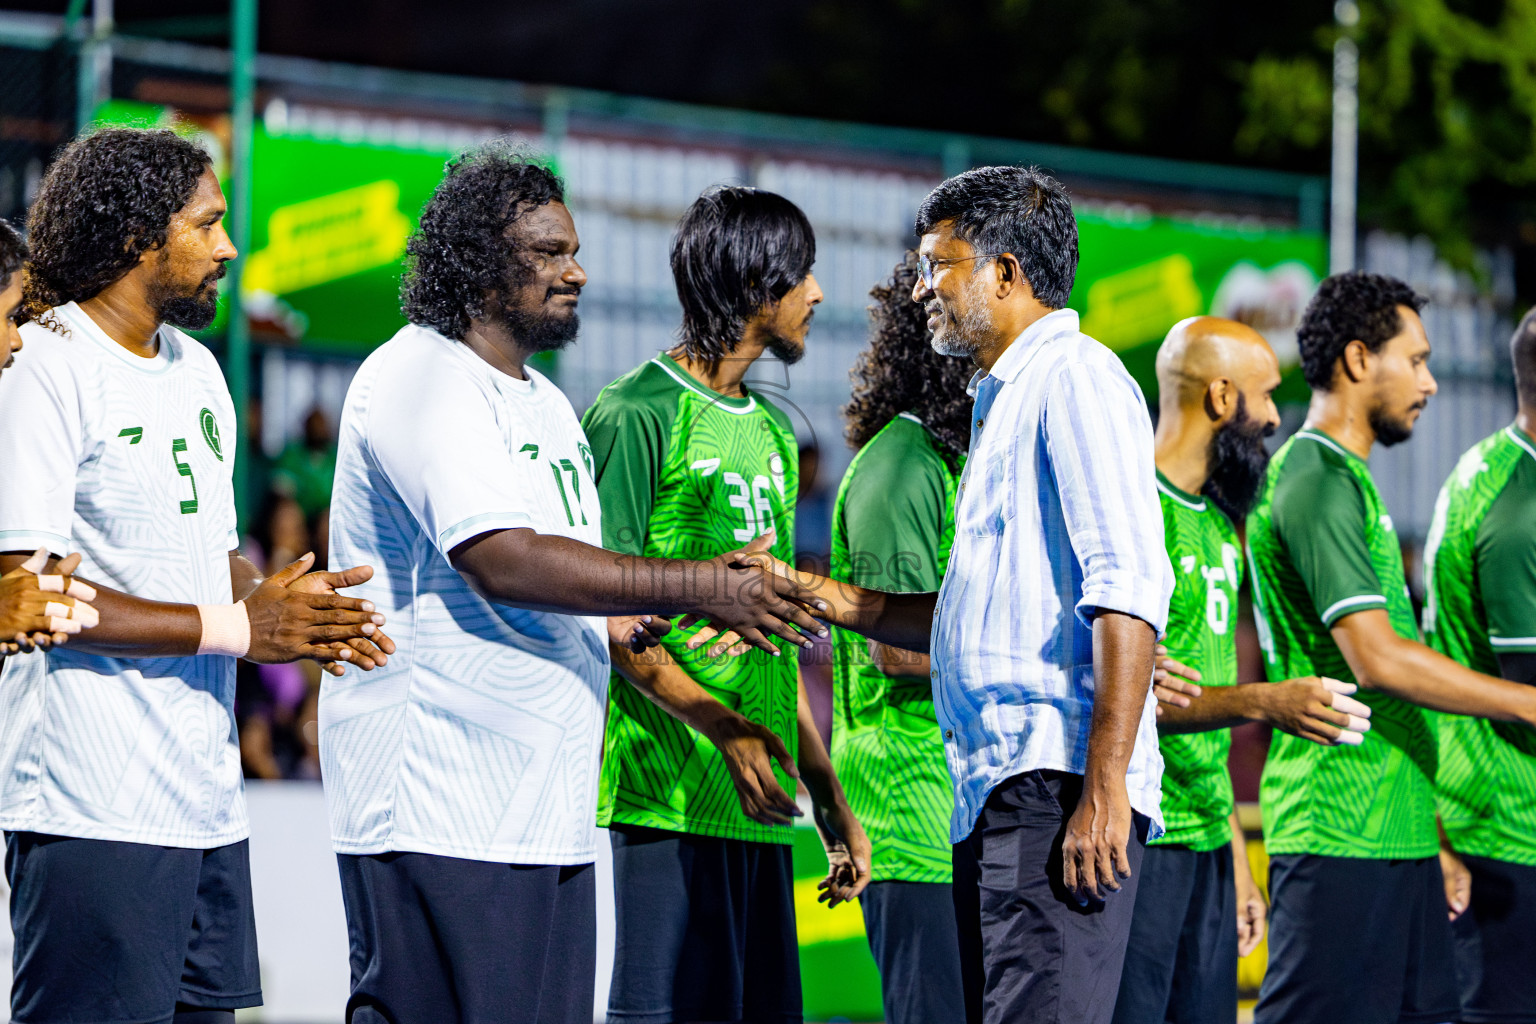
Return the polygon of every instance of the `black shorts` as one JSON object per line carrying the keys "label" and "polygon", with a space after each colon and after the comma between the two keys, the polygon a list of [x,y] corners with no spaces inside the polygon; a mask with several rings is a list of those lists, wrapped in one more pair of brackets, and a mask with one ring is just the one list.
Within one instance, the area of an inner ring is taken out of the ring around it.
{"label": "black shorts", "polygon": [[11,891],[11,918],[15,944],[11,1018],[19,1024],[88,1021],[92,1024],[170,1022],[178,1005],[225,1010],[261,1005],[261,996],[247,841],[205,850],[16,832],[6,834],[6,869]]}
{"label": "black shorts", "polygon": [[608,1014],[609,1024],[667,1024],[698,1021],[797,1024],[802,1020],[801,983],[793,898],[792,848],[788,845],[716,838],[634,826],[611,826],[616,907],[616,948]]}
{"label": "black shorts", "polygon": [[1268,965],[1255,1012],[1255,1024],[1434,1024],[1460,1019],[1454,975],[1451,933],[1438,857],[1409,860],[1386,860],[1305,855],[1276,855],[1270,859],[1269,884],[1271,899]]}
{"label": "black shorts", "polygon": [[1229,844],[1203,853],[1178,845],[1151,845],[1144,852],[1132,921],[1113,1024],[1235,1024],[1237,1011],[1237,951],[1236,902],[1232,849]]}
{"label": "black shorts", "polygon": [[1137,812],[1127,853],[1132,873],[1108,899],[1083,906],[1064,888],[1061,846],[1065,828],[1081,796],[1082,776],[1066,772],[1034,770],[1006,779],[993,789],[970,836],[954,847],[953,887],[967,1017],[970,1024],[1108,1024],[1113,1012],[1134,908],[1149,820]]}
{"label": "black shorts", "polygon": [[1455,948],[1455,962],[1462,1009],[1461,1020],[1467,1024],[1536,1024],[1536,867],[1471,856],[1462,857],[1472,875],[1471,906],[1452,925]]}
{"label": "black shorts", "polygon": [[870,948],[880,973],[885,1024],[964,1024],[965,1016],[957,931],[950,884],[897,881],[872,882],[859,898]]}
{"label": "black shorts", "polygon": [[593,1012],[596,956],[595,870],[591,864],[573,866],[515,865],[399,851],[377,855],[337,855],[350,942],[351,988],[346,1020],[358,1024],[590,1024]]}

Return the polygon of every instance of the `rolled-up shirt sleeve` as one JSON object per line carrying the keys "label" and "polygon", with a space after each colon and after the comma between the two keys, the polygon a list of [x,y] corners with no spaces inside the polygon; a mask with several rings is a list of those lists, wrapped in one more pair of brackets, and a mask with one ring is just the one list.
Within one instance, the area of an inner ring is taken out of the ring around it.
{"label": "rolled-up shirt sleeve", "polygon": [[1151,624],[1160,638],[1165,632],[1174,576],[1166,552],[1161,511],[1156,492],[1152,425],[1141,391],[1123,370],[1078,362],[1062,365],[1048,391],[1043,419],[1046,449],[1070,543],[1084,578],[1075,613],[1086,624],[1103,611],[1130,614]]}

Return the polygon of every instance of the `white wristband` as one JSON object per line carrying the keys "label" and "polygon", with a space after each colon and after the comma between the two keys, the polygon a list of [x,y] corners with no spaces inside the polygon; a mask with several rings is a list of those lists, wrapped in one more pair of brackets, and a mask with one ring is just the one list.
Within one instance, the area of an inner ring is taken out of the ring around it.
{"label": "white wristband", "polygon": [[197,655],[220,655],[241,658],[248,653],[250,645],[250,624],[247,610],[243,603],[222,605],[198,605],[197,609],[201,620],[202,632]]}

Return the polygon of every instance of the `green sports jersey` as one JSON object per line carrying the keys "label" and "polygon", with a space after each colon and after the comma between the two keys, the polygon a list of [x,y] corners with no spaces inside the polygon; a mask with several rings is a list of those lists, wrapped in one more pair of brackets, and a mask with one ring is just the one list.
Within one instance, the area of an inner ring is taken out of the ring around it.
{"label": "green sports jersey", "polygon": [[[593,451],[606,548],[651,557],[710,559],[775,528],[774,556],[792,562],[794,506],[798,488],[798,445],[786,415],[756,394],[731,399],[703,387],[664,353],[605,387],[582,421]],[[758,824],[745,816],[721,754],[708,739],[661,710],[626,680],[613,675],[599,789],[598,824],[627,824],[750,841],[792,843],[791,827]],[[795,650],[781,643],[781,658],[756,649],[738,657],[708,658],[704,650],[687,651],[683,643],[695,630],[673,630],[661,645],[693,679],[724,704],[778,734],[793,758],[797,750],[798,677]],[[795,783],[775,764],[780,784],[793,795]]]}
{"label": "green sports jersey", "polygon": [[[1157,481],[1164,522],[1166,545],[1175,578],[1164,645],[1172,658],[1200,671],[1204,687],[1236,684],[1235,614],[1243,564],[1237,534],[1231,520],[1208,500],[1179,490],[1159,471]],[[1229,818],[1235,803],[1227,761],[1231,744],[1230,729],[1159,736],[1164,765],[1162,810],[1166,831],[1156,844],[1183,846],[1203,853],[1231,842]]]}
{"label": "green sports jersey", "polygon": [[[1248,542],[1256,618],[1271,680],[1317,675],[1355,681],[1329,630],[1344,616],[1368,609],[1386,609],[1394,632],[1416,641],[1417,625],[1406,585],[1398,538],[1365,462],[1319,430],[1304,429],[1287,441],[1271,460],[1261,497],[1248,521]],[[1428,712],[1382,693],[1362,690],[1355,696],[1372,708],[1371,728],[1361,745],[1328,747],[1276,731],[1262,777],[1261,799],[1267,850],[1272,854],[1304,854],[1384,859],[1422,858],[1437,855],[1433,781],[1437,745]]]}
{"label": "green sports jersey", "polygon": [[[831,756],[851,808],[873,843],[873,881],[950,882],[952,856],[949,831],[954,795],[928,677],[890,677],[873,664],[864,637],[834,628],[834,710]],[[953,537],[957,473],[947,466],[932,436],[919,420],[905,412],[883,427],[855,456],[841,483],[835,504],[832,532],[832,577],[840,581],[893,592],[930,592],[939,590]]]}
{"label": "green sports jersey", "polygon": [[[1439,495],[1426,548],[1427,603],[1424,614],[1425,637],[1433,647],[1471,669],[1499,676],[1499,652],[1536,652],[1536,442],[1513,426],[1487,438],[1464,454]],[[1524,865],[1536,865],[1536,734],[1522,725],[1454,715],[1436,714],[1441,759],[1435,780],[1442,823],[1456,851]]]}

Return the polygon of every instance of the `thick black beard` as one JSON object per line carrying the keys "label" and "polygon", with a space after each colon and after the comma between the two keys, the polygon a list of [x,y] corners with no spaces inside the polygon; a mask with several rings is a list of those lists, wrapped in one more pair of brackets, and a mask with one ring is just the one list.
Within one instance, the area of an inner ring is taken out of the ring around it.
{"label": "thick black beard", "polygon": [[226,265],[220,264],[216,272],[202,282],[192,295],[162,295],[155,306],[157,321],[185,330],[198,331],[208,328],[216,319],[218,311],[218,294],[216,282],[226,275]]}
{"label": "thick black beard", "polygon": [[1391,419],[1381,408],[1373,408],[1369,415],[1369,423],[1375,435],[1376,442],[1384,447],[1391,447],[1410,439],[1413,431],[1413,426],[1403,421]]}
{"label": "thick black beard", "polygon": [[797,347],[793,341],[776,335],[771,335],[766,345],[766,349],[786,365],[792,365],[800,360],[805,355],[805,349],[803,343]]}
{"label": "thick black beard", "polygon": [[1217,429],[1211,439],[1208,450],[1209,477],[1201,491],[1235,522],[1242,522],[1251,510],[1264,479],[1270,456],[1263,440],[1273,433],[1273,428],[1250,418],[1247,413],[1245,402],[1240,394],[1236,414],[1231,421]]}
{"label": "thick black beard", "polygon": [[531,353],[561,350],[576,339],[580,328],[579,315],[573,311],[568,314],[551,315],[542,311],[533,313],[515,309],[501,309],[497,315],[499,322],[518,343]]}

